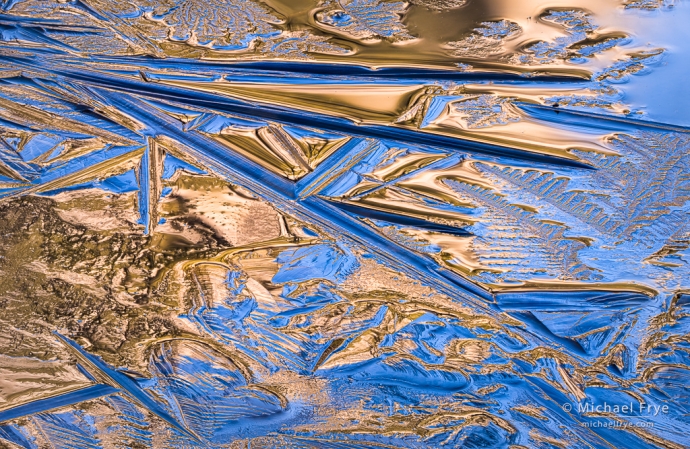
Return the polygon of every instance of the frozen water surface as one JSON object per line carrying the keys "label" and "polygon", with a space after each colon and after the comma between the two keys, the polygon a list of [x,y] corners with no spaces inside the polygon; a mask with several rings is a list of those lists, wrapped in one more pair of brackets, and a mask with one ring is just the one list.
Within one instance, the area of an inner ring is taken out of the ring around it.
{"label": "frozen water surface", "polygon": [[386,0],[131,0],[0,0],[0,446],[12,448],[679,448],[688,447],[690,360],[690,122],[688,82],[690,4],[684,0],[574,1]]}

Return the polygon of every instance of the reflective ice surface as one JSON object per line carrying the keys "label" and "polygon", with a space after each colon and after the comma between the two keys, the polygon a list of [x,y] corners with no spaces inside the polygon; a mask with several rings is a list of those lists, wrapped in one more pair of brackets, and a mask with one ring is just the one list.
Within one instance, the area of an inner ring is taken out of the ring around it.
{"label": "reflective ice surface", "polygon": [[165,0],[3,0],[0,5],[0,446],[14,448],[186,448],[437,448],[680,448],[689,446],[690,317],[690,113],[687,109],[690,5],[684,0],[577,1],[383,0]]}

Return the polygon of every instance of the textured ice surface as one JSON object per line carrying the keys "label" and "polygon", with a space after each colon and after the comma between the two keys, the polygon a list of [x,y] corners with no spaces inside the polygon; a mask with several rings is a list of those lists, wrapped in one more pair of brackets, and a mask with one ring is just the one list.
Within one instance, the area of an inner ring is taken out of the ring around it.
{"label": "textured ice surface", "polygon": [[688,447],[690,304],[690,117],[685,106],[689,5],[683,1],[541,2],[332,0],[209,1],[0,0],[0,446],[34,448],[419,448]]}

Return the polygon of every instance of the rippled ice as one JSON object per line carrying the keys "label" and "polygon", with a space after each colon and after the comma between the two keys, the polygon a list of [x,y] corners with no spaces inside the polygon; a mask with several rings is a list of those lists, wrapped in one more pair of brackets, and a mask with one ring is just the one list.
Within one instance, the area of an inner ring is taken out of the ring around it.
{"label": "rippled ice", "polygon": [[3,0],[0,9],[0,446],[35,448],[260,447],[271,448],[584,448],[689,447],[690,379],[690,148],[687,71],[690,7],[685,1],[656,0],[553,2],[327,0],[265,1],[205,0]]}

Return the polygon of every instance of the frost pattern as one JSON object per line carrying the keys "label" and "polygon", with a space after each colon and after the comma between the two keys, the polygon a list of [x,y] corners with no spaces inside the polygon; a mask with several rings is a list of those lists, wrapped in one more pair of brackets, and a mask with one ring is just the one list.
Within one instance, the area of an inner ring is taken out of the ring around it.
{"label": "frost pattern", "polygon": [[473,34],[459,41],[448,42],[448,44],[452,49],[453,56],[474,57],[485,58],[491,55],[503,52],[503,40],[517,36],[521,31],[519,25],[504,19],[496,22],[483,22],[481,27],[475,29]]}
{"label": "frost pattern", "polygon": [[321,9],[316,18],[321,23],[346,33],[357,39],[384,39],[392,41],[401,41],[413,39],[401,22],[402,17],[406,11],[406,4],[401,2],[386,2],[378,0],[329,0],[321,5]]}

